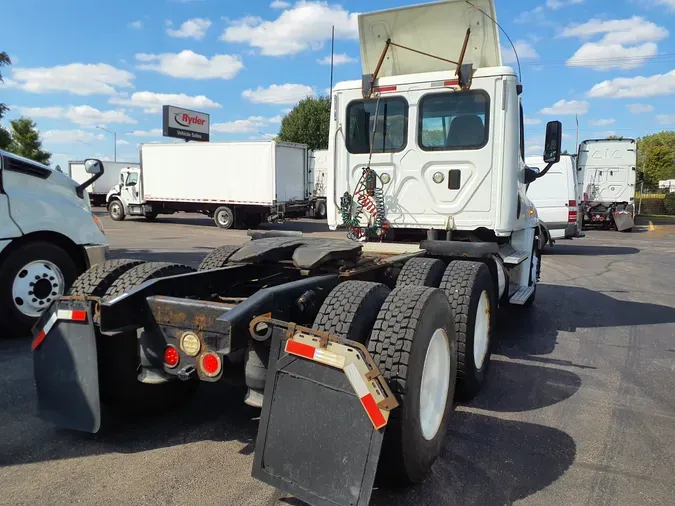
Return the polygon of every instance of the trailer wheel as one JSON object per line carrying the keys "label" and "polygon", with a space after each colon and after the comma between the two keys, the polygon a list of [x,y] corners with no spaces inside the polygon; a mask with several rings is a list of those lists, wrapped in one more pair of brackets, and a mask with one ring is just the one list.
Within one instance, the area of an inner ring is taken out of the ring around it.
{"label": "trailer wheel", "polygon": [[485,380],[491,357],[491,336],[496,314],[497,304],[494,283],[488,266],[482,262],[462,261],[452,261],[447,268],[440,286],[445,292],[451,304],[458,342],[458,368],[457,397],[463,400],[469,400],[479,392]]}
{"label": "trailer wheel", "polygon": [[[153,413],[169,408],[185,400],[198,386],[198,380],[183,381],[177,380],[159,384],[150,384],[140,383],[137,378],[140,365],[138,337],[136,331],[107,335],[97,335],[100,385],[102,401],[121,410],[136,413]],[[149,280],[179,274],[194,272],[193,268],[187,266],[162,262],[148,262],[133,267],[117,279],[106,292],[106,298],[116,297]]]}
{"label": "trailer wheel", "polygon": [[69,296],[89,296],[102,297],[117,279],[129,270],[143,263],[145,261],[129,259],[117,259],[108,261],[95,265],[76,279],[69,292]]}
{"label": "trailer wheel", "polygon": [[113,221],[123,221],[125,218],[125,213],[124,208],[122,204],[118,199],[113,199],[110,203],[108,207],[109,215]]}
{"label": "trailer wheel", "polygon": [[326,218],[327,214],[327,209],[326,202],[323,200],[318,200],[315,207],[315,218],[321,220]]}
{"label": "trailer wheel", "polygon": [[216,209],[214,213],[214,220],[216,224],[219,228],[225,229],[229,229],[233,227],[235,222],[234,217],[232,210],[229,207],[223,206]]}
{"label": "trailer wheel", "polygon": [[381,308],[390,291],[385,285],[377,283],[361,281],[346,281],[334,288],[323,303],[314,321],[313,329],[327,332],[340,337],[361,343],[365,343]]}
{"label": "trailer wheel", "polygon": [[397,279],[396,286],[404,286],[408,285],[419,286],[438,287],[443,277],[446,267],[445,263],[440,260],[431,258],[423,258],[420,257],[412,259],[405,263]]}
{"label": "trailer wheel", "polygon": [[368,343],[368,351],[399,401],[400,407],[391,412],[384,438],[379,471],[381,477],[396,485],[421,482],[428,474],[433,464],[441,452],[444,438],[451,413],[457,370],[457,341],[449,301],[441,290],[429,287],[405,286],[394,289],[388,296],[379,313]]}
{"label": "trailer wheel", "polygon": [[229,258],[243,246],[239,245],[226,245],[215,249],[207,255],[201,263],[198,270],[201,271],[217,269],[221,268],[228,264]]}

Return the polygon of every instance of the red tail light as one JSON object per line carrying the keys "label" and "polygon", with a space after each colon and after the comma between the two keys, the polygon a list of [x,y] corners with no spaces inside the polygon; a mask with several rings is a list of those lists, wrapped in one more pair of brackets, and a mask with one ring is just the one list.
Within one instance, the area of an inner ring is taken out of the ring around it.
{"label": "red tail light", "polygon": [[173,346],[170,345],[165,348],[164,357],[164,362],[167,367],[172,368],[176,367],[179,363],[180,357],[178,350]]}
{"label": "red tail light", "polygon": [[209,352],[202,355],[201,360],[201,366],[202,370],[206,375],[210,377],[214,377],[218,375],[221,371],[222,366],[220,357],[217,354]]}
{"label": "red tail light", "polygon": [[572,207],[576,208],[577,206],[577,201],[575,200],[569,200],[568,205],[571,209]]}
{"label": "red tail light", "polygon": [[575,223],[577,220],[578,216],[577,211],[569,211],[568,214],[568,223]]}

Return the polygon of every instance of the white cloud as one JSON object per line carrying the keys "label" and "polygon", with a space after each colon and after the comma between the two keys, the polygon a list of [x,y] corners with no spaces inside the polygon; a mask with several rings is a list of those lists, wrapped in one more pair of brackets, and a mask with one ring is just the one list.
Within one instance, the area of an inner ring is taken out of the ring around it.
{"label": "white cloud", "polygon": [[615,123],[615,119],[600,119],[598,120],[589,120],[589,125],[594,126],[609,126]]}
{"label": "white cloud", "polygon": [[157,129],[153,129],[148,131],[138,130],[130,132],[127,135],[138,137],[155,137],[164,135],[162,129],[158,128]]}
{"label": "white cloud", "polygon": [[529,11],[525,11],[518,15],[514,20],[515,23],[520,23],[541,22],[545,20],[545,14],[544,16],[545,6],[538,6],[533,9]]}
{"label": "white cloud", "polygon": [[277,9],[283,9],[287,8],[291,6],[291,3],[286,1],[280,0],[275,0],[270,4],[270,8]]}
{"label": "white cloud", "polygon": [[526,147],[526,153],[529,154],[543,154],[544,151],[544,147],[539,145],[532,145]]}
{"label": "white cloud", "polygon": [[634,114],[648,113],[654,111],[654,107],[652,105],[644,104],[629,104],[627,106],[630,112]]}
{"label": "white cloud", "polygon": [[82,105],[80,106],[58,107],[12,107],[13,109],[18,110],[20,114],[34,118],[67,119],[79,125],[89,125],[125,123],[132,124],[137,122],[134,119],[125,114],[124,111],[118,110],[101,111],[88,105]]}
{"label": "white cloud", "polygon": [[260,86],[255,90],[250,89],[243,91],[242,96],[252,102],[257,103],[262,103],[286,105],[292,105],[309,96],[313,95],[314,91],[310,86],[298,84],[292,84],[289,83],[280,85],[272,85],[268,88],[264,88]]}
{"label": "white cloud", "polygon": [[656,116],[657,121],[661,124],[664,125],[670,125],[675,124],[675,115],[674,115],[661,114]]}
{"label": "white cloud", "polygon": [[127,141],[122,139],[120,139],[116,141],[117,146],[118,145],[128,145],[131,144]]}
{"label": "white cloud", "polygon": [[217,123],[212,123],[211,128],[212,132],[225,133],[247,133],[258,132],[272,124],[277,124],[281,122],[281,116],[276,116],[272,118],[268,118],[261,116],[252,116],[244,120],[237,120],[229,122]]}
{"label": "white cloud", "polygon": [[525,117],[524,120],[524,124],[527,125],[536,125],[541,124],[541,122],[542,120],[538,118],[533,118]]}
{"label": "white cloud", "polygon": [[585,42],[567,62],[568,66],[578,66],[587,67],[597,70],[607,70],[615,68],[628,69],[635,68],[644,64],[645,60],[658,54],[658,47],[656,43],[668,37],[669,31],[641,17],[635,16],[628,19],[604,20],[592,19],[586,23],[568,26],[561,33],[560,37],[577,37],[583,40],[587,40],[593,36],[604,35],[599,41],[591,42]]}
{"label": "white cloud", "polygon": [[215,108],[221,108],[221,105],[215,102],[203,95],[195,96],[189,96],[185,94],[167,94],[145,91],[133,93],[130,97],[110,97],[109,103],[143,108],[146,113],[156,113],[160,112],[163,105],[173,105],[197,110]]}
{"label": "white cloud", "polygon": [[[533,46],[528,42],[524,40],[518,40],[514,42],[515,49],[520,60],[533,59],[539,58],[539,55]],[[511,46],[506,47],[502,46],[502,57],[504,64],[509,64],[516,63],[516,57],[514,50]]]}
{"label": "white cloud", "polygon": [[593,136],[597,138],[607,138],[611,136],[616,136],[617,132],[613,130],[608,130],[606,131],[595,132],[594,131]]}
{"label": "white cloud", "polygon": [[28,92],[36,93],[59,92],[67,92],[77,95],[103,94],[110,95],[117,93],[115,88],[133,88],[131,81],[136,77],[131,73],[102,63],[96,64],[88,64],[74,63],[72,64],[50,67],[22,68],[13,68],[12,73],[11,87],[16,87]]}
{"label": "white cloud", "polygon": [[193,18],[181,24],[181,26],[176,30],[167,27],[167,34],[172,37],[181,38],[192,38],[198,40],[202,40],[205,36],[212,23],[209,19],[197,18]]}
{"label": "white cloud", "polygon": [[[356,59],[351,57],[345,53],[341,54],[335,54],[333,58],[333,63],[335,66],[345,64],[352,63],[357,61]],[[317,59],[317,62],[322,65],[331,65],[331,57],[332,56],[328,55],[320,59]]]}
{"label": "white cloud", "polygon": [[260,50],[263,55],[278,56],[296,54],[309,49],[316,50],[321,49],[325,41],[330,39],[332,26],[335,26],[335,37],[339,39],[358,39],[357,13],[350,13],[341,6],[329,4],[323,1],[310,1],[300,0],[292,8],[283,11],[275,21],[266,21],[259,17],[246,17],[232,22],[221,35],[221,41],[243,43]]}
{"label": "white cloud", "polygon": [[142,63],[136,67],[142,70],[153,70],[172,77],[198,79],[233,79],[244,67],[240,57],[223,54],[215,55],[211,58],[195,53],[189,50],[185,50],[178,53],[150,54],[138,53],[135,58]]}
{"label": "white cloud", "polygon": [[572,115],[577,114],[582,115],[587,113],[589,108],[589,103],[586,101],[577,101],[575,100],[567,101],[563,99],[557,102],[550,107],[544,108],[540,111],[541,114],[552,115]]}
{"label": "white cloud", "polygon": [[654,3],[658,5],[662,5],[666,7],[671,11],[675,11],[675,0],[652,0],[653,2]]}
{"label": "white cloud", "polygon": [[45,142],[54,144],[71,143],[79,141],[87,142],[99,140],[103,140],[105,137],[101,134],[96,134],[90,131],[76,130],[49,130],[42,133],[42,137]]}
{"label": "white cloud", "polygon": [[675,93],[675,70],[665,74],[656,74],[648,77],[638,76],[627,78],[618,78],[607,80],[597,84],[588,92],[588,96],[594,98],[643,98],[656,96],[667,95]]}
{"label": "white cloud", "polygon": [[136,29],[140,29],[144,26],[143,25],[142,21],[138,20],[132,22],[127,25],[131,28]]}
{"label": "white cloud", "polygon": [[278,115],[269,119],[269,123],[272,124],[280,124],[282,121],[284,116]]}

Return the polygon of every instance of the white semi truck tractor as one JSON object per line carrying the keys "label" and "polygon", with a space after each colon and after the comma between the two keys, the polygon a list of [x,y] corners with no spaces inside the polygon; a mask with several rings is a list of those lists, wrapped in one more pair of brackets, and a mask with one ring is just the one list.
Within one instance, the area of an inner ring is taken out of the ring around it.
{"label": "white semi truck tractor", "polygon": [[[100,430],[102,402],[128,409],[161,409],[185,399],[199,383],[226,380],[242,370],[248,390],[243,402],[262,408],[252,475],[311,504],[368,505],[376,473],[384,483],[400,485],[424,481],[442,450],[455,399],[469,399],[478,394],[488,374],[498,306],[522,308],[534,303],[541,267],[541,252],[546,233],[525,190],[560,160],[562,131],[559,121],[547,124],[542,171],[527,168],[524,160],[523,87],[514,69],[503,65],[493,0],[442,2],[358,15],[363,78],[337,84],[333,92],[328,153],[327,215],[330,228],[345,227],[348,239],[311,238],[292,233],[256,231],[245,245],[223,246],[206,256],[199,270],[176,264],[122,260],[99,266],[77,281],[71,295],[52,304],[49,315],[71,310],[55,322],[46,319],[35,327],[35,375],[42,417],[61,426],[92,432]],[[69,383],[52,381],[65,367],[79,371]],[[65,343],[78,342],[76,352],[58,356]]]}

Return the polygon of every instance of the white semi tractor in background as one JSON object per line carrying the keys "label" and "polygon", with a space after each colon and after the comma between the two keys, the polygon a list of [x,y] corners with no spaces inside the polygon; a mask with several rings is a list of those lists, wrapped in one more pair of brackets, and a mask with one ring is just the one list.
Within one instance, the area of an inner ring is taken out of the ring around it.
{"label": "white semi tractor in background", "polygon": [[[123,169],[132,169],[140,167],[140,163],[121,162],[105,161],[105,169],[104,174],[89,187],[89,196],[91,201],[91,205],[97,207],[105,207],[107,195],[113,187],[119,183],[120,179],[120,174]],[[92,177],[86,172],[85,161],[69,161],[68,175],[77,183],[81,184]]]}
{"label": "white semi tractor in background", "polygon": [[579,179],[583,181],[583,200],[582,209],[584,226],[614,227],[621,232],[630,232],[634,226],[635,197],[637,178],[637,144],[635,139],[594,139],[581,141],[577,161]]}
{"label": "white semi tractor in background", "polygon": [[226,229],[235,227],[252,228],[264,222],[285,218],[305,216],[314,202],[307,196],[308,182],[308,154],[306,145],[269,141],[249,142],[143,144],[140,149],[141,166],[121,169],[118,184],[106,195],[110,217],[118,222],[128,216],[141,216],[153,221],[158,215],[180,212],[201,213],[213,218],[218,227]]}

